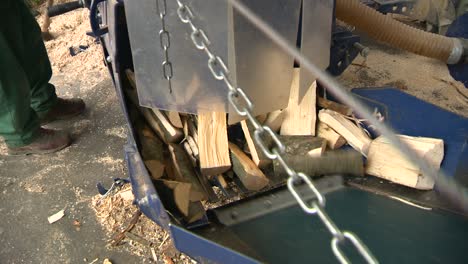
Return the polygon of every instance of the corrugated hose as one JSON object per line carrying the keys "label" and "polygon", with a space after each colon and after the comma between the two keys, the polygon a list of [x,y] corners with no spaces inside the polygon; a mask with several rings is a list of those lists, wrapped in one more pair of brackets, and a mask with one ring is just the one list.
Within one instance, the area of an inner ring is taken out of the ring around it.
{"label": "corrugated hose", "polygon": [[371,37],[377,40],[388,44],[394,47],[406,50],[413,53],[443,61],[448,64],[456,64],[463,60],[463,46],[461,40],[456,38],[452,38],[420,30],[400,22],[387,15],[385,15],[363,4],[358,0],[336,0],[336,14],[337,18],[365,32]]}

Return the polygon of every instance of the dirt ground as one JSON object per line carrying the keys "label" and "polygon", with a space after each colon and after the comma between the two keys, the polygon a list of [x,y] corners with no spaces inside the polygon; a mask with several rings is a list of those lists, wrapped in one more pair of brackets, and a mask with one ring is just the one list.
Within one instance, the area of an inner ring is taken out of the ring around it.
{"label": "dirt ground", "polygon": [[[100,45],[85,33],[90,30],[87,10],[78,10],[53,19],[50,30],[55,39],[46,42],[54,73],[52,81],[57,87],[58,95],[67,97],[78,96],[92,103],[89,107],[95,107],[83,117],[67,124],[75,138],[86,137],[89,142],[77,140],[73,146],[55,155],[44,157],[30,157],[25,160],[12,159],[5,156],[5,146],[0,143],[0,166],[7,177],[0,189],[4,196],[1,200],[17,196],[8,196],[17,188],[25,193],[21,196],[29,199],[24,213],[30,212],[35,205],[37,197],[52,193],[65,186],[69,188],[70,194],[66,196],[55,196],[64,200],[50,201],[50,206],[42,205],[48,216],[66,205],[68,209],[67,228],[93,236],[103,233],[105,237],[92,244],[122,253],[111,259],[114,263],[151,263],[190,263],[194,261],[175,250],[167,233],[143,215],[139,219],[132,232],[137,238],[125,238],[120,246],[109,246],[114,237],[125,228],[137,211],[130,198],[122,194],[128,193],[128,185],[118,192],[101,199],[93,186],[98,181],[103,181],[110,185],[113,177],[125,177],[126,173],[121,148],[125,142],[127,131],[121,115],[115,120],[105,115],[111,108],[118,113],[119,107],[110,85],[110,78],[103,61],[103,56]],[[371,48],[371,54],[365,59],[361,57],[338,79],[348,87],[365,87],[392,86],[453,112],[468,117],[468,90],[451,78],[444,64],[436,61],[390,48],[367,40],[363,42]],[[52,255],[40,255],[40,262],[34,254],[11,259],[10,263],[40,263],[47,260],[51,256],[60,263],[101,263],[107,255],[101,256],[94,262],[98,253],[83,254],[79,261],[75,257],[62,258]],[[50,251],[70,250],[74,242],[73,234],[64,239],[65,234],[55,230],[52,235],[42,238]],[[6,249],[0,250],[0,256],[14,256],[17,245],[6,244],[1,240]],[[25,172],[21,167],[36,162],[41,165],[32,173]],[[75,56],[70,56],[70,48],[76,48],[80,45],[87,48]],[[91,207],[93,215],[85,222],[78,212],[87,212]],[[96,222],[100,224],[98,234],[87,226],[87,222]],[[84,183],[76,179],[86,173],[95,173],[91,177],[87,177]],[[0,224],[0,240],[7,231],[5,225]],[[0,214],[9,217],[8,210],[0,208]],[[50,181],[48,177],[54,177],[60,174],[59,181]],[[127,253],[137,256],[129,260],[124,257]],[[15,216],[22,214],[14,208],[10,208]],[[52,240],[67,242],[55,245]],[[67,161],[82,162],[78,164],[67,164]],[[98,146],[94,140],[100,139]],[[92,171],[83,167],[93,167]],[[43,22],[40,16],[37,21]],[[82,252],[91,252],[87,249]],[[107,85],[106,89],[101,87]]]}

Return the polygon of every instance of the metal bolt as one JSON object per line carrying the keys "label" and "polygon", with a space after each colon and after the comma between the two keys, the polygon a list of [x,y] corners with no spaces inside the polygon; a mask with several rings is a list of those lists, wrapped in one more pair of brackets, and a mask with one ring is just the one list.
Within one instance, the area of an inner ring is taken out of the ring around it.
{"label": "metal bolt", "polygon": [[370,48],[365,46],[358,42],[357,42],[353,44],[354,47],[359,50],[360,55],[364,57],[367,57],[368,56],[370,52]]}
{"label": "metal bolt", "polygon": [[107,62],[110,63],[112,62],[112,60],[111,56],[107,56],[106,59]]}

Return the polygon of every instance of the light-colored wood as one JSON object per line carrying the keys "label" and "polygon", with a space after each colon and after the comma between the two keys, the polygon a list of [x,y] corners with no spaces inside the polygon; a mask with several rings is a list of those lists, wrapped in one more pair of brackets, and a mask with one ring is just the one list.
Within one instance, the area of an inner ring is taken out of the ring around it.
{"label": "light-colored wood", "polygon": [[194,156],[198,161],[199,157],[199,149],[197,144],[193,137],[190,136],[186,136],[186,139],[189,145],[192,150]]}
{"label": "light-colored wood", "polygon": [[139,104],[138,96],[136,90],[136,84],[134,72],[128,69],[125,72],[130,85],[133,89],[124,89],[129,98],[132,103],[139,108],[140,111],[147,121],[149,125],[158,135],[165,143],[178,143],[182,140],[183,136],[183,131],[180,129],[173,126],[166,117],[161,111],[157,109],[153,109],[142,107]]}
{"label": "light-colored wood", "polygon": [[213,176],[224,173],[231,168],[231,164],[229,154],[229,150],[227,132],[226,114],[222,112],[207,112],[198,114],[198,141],[199,161],[201,173],[206,176]]}
{"label": "light-colored wood", "polygon": [[326,99],[322,97],[318,97],[317,100],[317,104],[319,107],[335,111],[339,113],[344,115],[349,116],[353,113],[353,110],[349,107],[345,105],[332,101]]}
{"label": "light-colored wood", "polygon": [[182,182],[186,182],[191,183],[192,187],[190,196],[192,201],[198,201],[207,199],[207,195],[198,179],[190,160],[186,153],[180,145],[170,143],[168,147],[171,158],[172,171],[171,180]]}
{"label": "light-colored wood", "polygon": [[197,164],[197,160],[194,155],[192,150],[188,142],[186,140],[183,144],[183,146],[187,153],[191,161],[193,166],[195,167]]}
{"label": "light-colored wood", "polygon": [[191,184],[189,183],[182,183],[182,182],[177,184],[173,191],[174,200],[177,207],[182,214],[187,217],[189,214],[190,194],[189,196],[191,189]]}
{"label": "light-colored wood", "polygon": [[268,114],[266,119],[264,123],[264,125],[268,126],[275,132],[279,132],[282,124],[284,120],[285,116],[285,111],[283,110],[278,110]]}
{"label": "light-colored wood", "polygon": [[164,114],[163,112],[157,109],[152,108],[151,110],[156,118],[157,118],[159,124],[165,135],[166,139],[168,143],[177,143],[181,141],[183,137],[183,132],[180,128],[174,127]]}
{"label": "light-colored wood", "polygon": [[229,186],[228,185],[223,175],[219,174],[221,175],[217,175],[217,179],[219,183],[221,186],[222,187],[225,189]]}
{"label": "light-colored wood", "polygon": [[324,109],[319,112],[318,116],[321,122],[326,124],[336,132],[345,138],[348,144],[365,156],[367,157],[367,154],[371,140],[367,134],[363,130],[357,126],[351,121],[347,119],[342,115],[334,111]]}
{"label": "light-colored wood", "polygon": [[300,69],[294,69],[293,79],[290,92],[290,96],[288,106],[285,110],[285,115],[284,120],[281,126],[281,135],[315,135],[316,119],[317,119],[316,112],[316,82],[313,83],[307,91],[301,101],[299,99],[299,75]]}
{"label": "light-colored wood", "polygon": [[264,124],[265,120],[266,122],[267,114],[261,114],[263,115],[256,116],[256,118],[259,122],[260,124]]}
{"label": "light-colored wood", "polygon": [[[366,173],[371,175],[389,180],[393,182],[417,189],[426,190],[431,190],[434,186],[434,181],[431,177],[424,175],[420,168],[408,160],[399,150],[389,143],[387,139],[381,136],[374,140],[370,145],[366,167]],[[419,157],[425,159],[434,169],[439,169],[444,155],[444,142],[440,139],[420,137],[413,137],[400,135],[400,140],[408,145]]]}
{"label": "light-colored wood", "polygon": [[233,143],[229,143],[229,147],[231,154],[233,169],[237,176],[245,187],[249,190],[257,191],[261,189],[268,185],[269,181],[267,177],[263,173],[244,152]]}
{"label": "light-colored wood", "polygon": [[183,127],[182,121],[180,116],[178,112],[172,111],[165,111],[165,114],[172,125],[177,128],[182,129]]}
{"label": "light-colored wood", "polygon": [[339,134],[337,133],[331,128],[326,124],[320,121],[319,121],[317,125],[317,136],[323,138],[327,141],[327,147],[333,150],[342,147],[345,143],[346,145],[346,140]]}
{"label": "light-colored wood", "polygon": [[266,156],[254,141],[254,129],[250,122],[246,120],[242,120],[244,121],[241,121],[241,125],[247,144],[249,151],[253,161],[259,168],[263,168],[271,164],[271,160],[266,157]]}

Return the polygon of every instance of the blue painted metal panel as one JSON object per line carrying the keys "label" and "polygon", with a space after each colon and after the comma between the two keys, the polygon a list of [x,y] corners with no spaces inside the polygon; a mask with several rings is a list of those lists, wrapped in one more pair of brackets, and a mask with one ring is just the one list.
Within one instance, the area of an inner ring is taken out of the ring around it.
{"label": "blue painted metal panel", "polygon": [[416,136],[440,138],[444,140],[444,149],[445,153],[441,168],[447,175],[468,178],[468,172],[465,167],[468,162],[468,119],[440,108],[394,88],[361,88],[357,89],[353,89],[353,93],[359,95],[366,104],[373,108],[377,107],[385,117],[385,121],[389,124],[399,133],[412,136]]}
{"label": "blue painted metal panel", "polygon": [[171,234],[175,245],[177,249],[188,254],[193,258],[203,263],[212,263],[235,264],[239,263],[248,264],[260,263],[255,260],[240,253],[220,245],[195,234],[181,227],[174,225],[170,225]]}

